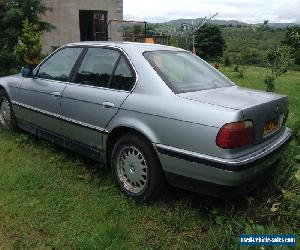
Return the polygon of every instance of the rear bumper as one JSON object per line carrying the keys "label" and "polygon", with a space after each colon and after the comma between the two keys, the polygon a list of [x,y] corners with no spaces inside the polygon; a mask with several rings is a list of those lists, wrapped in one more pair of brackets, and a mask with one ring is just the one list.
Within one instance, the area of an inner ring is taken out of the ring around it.
{"label": "rear bumper", "polygon": [[158,144],[156,146],[162,166],[165,172],[168,183],[185,189],[216,196],[222,196],[226,193],[233,195],[245,192],[257,186],[258,182],[263,180],[269,176],[275,162],[279,160],[281,154],[290,141],[292,133],[290,129],[286,128],[285,132],[272,143],[253,153],[236,159],[226,159],[209,156],[167,146]]}

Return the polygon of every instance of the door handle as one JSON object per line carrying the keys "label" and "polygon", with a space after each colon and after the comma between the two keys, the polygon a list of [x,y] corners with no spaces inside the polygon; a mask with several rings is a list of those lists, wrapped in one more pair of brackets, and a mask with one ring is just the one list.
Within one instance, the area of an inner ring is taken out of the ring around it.
{"label": "door handle", "polygon": [[61,93],[59,92],[53,92],[52,91],[51,96],[55,98],[61,97]]}
{"label": "door handle", "polygon": [[114,103],[108,102],[104,102],[101,104],[105,107],[103,108],[114,108],[115,107]]}

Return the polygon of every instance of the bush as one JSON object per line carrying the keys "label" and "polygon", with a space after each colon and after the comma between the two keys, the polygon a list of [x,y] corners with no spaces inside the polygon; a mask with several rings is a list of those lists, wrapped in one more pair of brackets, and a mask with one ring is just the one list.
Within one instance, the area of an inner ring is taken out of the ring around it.
{"label": "bush", "polygon": [[294,26],[287,28],[287,33],[286,31],[285,40],[281,42],[286,45],[291,47],[292,49],[293,58],[295,59],[295,63],[298,65],[300,65],[300,26],[294,25],[296,26]]}
{"label": "bush", "polygon": [[294,137],[296,142],[299,147],[300,145],[300,118],[298,118],[297,122],[296,120],[296,125],[294,129]]}
{"label": "bush", "polygon": [[244,63],[244,64],[253,65],[259,65],[262,60],[262,56],[259,50],[250,47],[242,52],[241,56]]}
{"label": "bush", "polygon": [[231,66],[231,61],[228,54],[226,56],[225,54],[224,62],[225,66]]}
{"label": "bush", "polygon": [[267,68],[270,69],[270,73],[265,79],[265,83],[267,86],[267,91],[271,92],[275,91],[275,84],[276,78],[280,77],[282,74],[286,73],[289,67],[293,62],[293,61],[290,48],[286,46],[282,46],[271,50],[268,52],[267,59]]}
{"label": "bush", "polygon": [[289,70],[298,71],[300,71],[300,63],[299,65],[295,64],[293,64],[289,66]]}
{"label": "bush", "polygon": [[23,23],[23,28],[21,36],[19,38],[20,42],[21,42],[16,49],[16,54],[18,63],[21,65],[31,66],[34,68],[39,62],[42,56],[41,34],[40,30],[39,25],[30,23],[29,22],[27,18]]}
{"label": "bush", "polygon": [[300,65],[300,48],[299,48],[295,50],[293,54],[293,55],[295,59],[295,63],[298,65]]}
{"label": "bush", "polygon": [[266,85],[267,85],[266,91],[270,92],[274,92],[275,90],[275,78],[269,75],[267,77],[266,75],[265,81],[264,79]]}
{"label": "bush", "polygon": [[244,78],[244,71],[245,70],[241,69],[239,71],[239,76],[240,78]]}

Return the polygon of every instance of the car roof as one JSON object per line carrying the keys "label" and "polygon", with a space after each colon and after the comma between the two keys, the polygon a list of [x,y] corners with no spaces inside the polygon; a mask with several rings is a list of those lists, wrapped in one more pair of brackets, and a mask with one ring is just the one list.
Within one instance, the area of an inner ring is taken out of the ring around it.
{"label": "car roof", "polygon": [[90,42],[85,42],[71,43],[64,45],[67,46],[112,46],[121,48],[126,50],[127,49],[134,49],[132,48],[138,49],[144,51],[166,50],[171,50],[176,51],[183,50],[181,49],[169,46],[157,44],[142,43],[132,42],[118,42],[92,41],[88,41]]}

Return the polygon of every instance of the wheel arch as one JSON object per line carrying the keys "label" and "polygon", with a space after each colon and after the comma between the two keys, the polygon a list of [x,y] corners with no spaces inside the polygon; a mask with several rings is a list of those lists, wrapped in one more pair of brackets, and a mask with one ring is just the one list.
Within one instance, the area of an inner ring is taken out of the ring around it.
{"label": "wheel arch", "polygon": [[138,128],[130,126],[122,125],[119,126],[114,128],[109,133],[104,141],[104,147],[106,151],[105,153],[106,163],[106,167],[110,169],[110,158],[113,148],[114,145],[121,136],[128,134],[133,134],[137,135],[142,138],[149,143],[155,152],[156,154],[156,150],[153,144],[155,142],[154,141],[151,135],[150,136],[143,131],[142,131]]}
{"label": "wheel arch", "polygon": [[3,85],[0,84],[0,90],[3,90],[7,95],[7,92]]}
{"label": "wheel arch", "polygon": [[8,89],[9,88],[7,88],[2,84],[0,82],[0,90],[4,91],[5,93],[8,97],[11,102],[11,97],[9,92]]}

